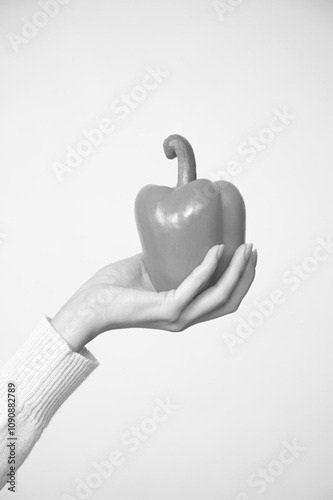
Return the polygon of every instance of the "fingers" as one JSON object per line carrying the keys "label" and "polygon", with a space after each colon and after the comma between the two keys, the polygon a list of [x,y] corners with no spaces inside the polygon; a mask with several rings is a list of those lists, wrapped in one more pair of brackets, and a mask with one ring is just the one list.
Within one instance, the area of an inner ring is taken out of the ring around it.
{"label": "fingers", "polygon": [[227,269],[216,284],[203,292],[190,303],[184,312],[184,319],[186,323],[190,323],[194,321],[198,318],[208,313],[227,302],[244,271],[251,254],[252,244],[241,245],[236,251]]}
{"label": "fingers", "polygon": [[224,314],[228,314],[236,311],[239,307],[242,301],[248,292],[254,280],[255,276],[257,260],[257,250],[254,250],[252,254],[252,259],[250,259],[246,268],[241,278],[236,286],[225,307],[226,312]]}
{"label": "fingers", "polygon": [[215,245],[207,252],[205,257],[201,264],[193,270],[191,274],[181,283],[174,293],[174,299],[180,312],[184,309],[187,304],[193,299],[215,271],[224,249],[224,245]]}
{"label": "fingers", "polygon": [[248,292],[254,280],[255,276],[255,270],[257,262],[257,250],[252,251],[252,257],[248,261],[244,271],[242,275],[229,298],[229,299],[226,303],[219,306],[213,310],[192,321],[188,326],[202,322],[207,321],[235,312],[239,307],[242,301]]}

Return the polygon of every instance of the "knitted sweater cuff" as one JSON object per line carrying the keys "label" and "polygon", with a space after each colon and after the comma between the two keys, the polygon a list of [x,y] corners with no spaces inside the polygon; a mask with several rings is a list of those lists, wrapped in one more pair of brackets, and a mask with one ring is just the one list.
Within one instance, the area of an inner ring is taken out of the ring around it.
{"label": "knitted sweater cuff", "polygon": [[10,382],[14,382],[16,386],[17,412],[22,414],[27,418],[32,419],[38,427],[44,428],[57,410],[67,398],[87,377],[99,364],[95,358],[85,346],[79,353],[73,351],[61,335],[52,326],[48,317],[44,316],[39,322],[34,331],[22,346],[7,363],[1,371],[1,379]]}

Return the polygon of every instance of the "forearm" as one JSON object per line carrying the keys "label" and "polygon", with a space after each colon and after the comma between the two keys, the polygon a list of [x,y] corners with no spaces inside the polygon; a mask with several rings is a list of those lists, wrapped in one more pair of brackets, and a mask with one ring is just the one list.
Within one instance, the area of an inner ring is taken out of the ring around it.
{"label": "forearm", "polygon": [[56,411],[67,398],[99,364],[94,357],[85,347],[78,352],[74,352],[62,335],[53,327],[47,318],[42,318],[35,330],[25,343],[4,366],[0,371],[0,490],[6,483],[9,469],[8,458],[8,416],[7,394],[8,394],[8,382],[14,382],[16,389],[15,429],[16,445],[15,467],[16,471],[20,467]]}

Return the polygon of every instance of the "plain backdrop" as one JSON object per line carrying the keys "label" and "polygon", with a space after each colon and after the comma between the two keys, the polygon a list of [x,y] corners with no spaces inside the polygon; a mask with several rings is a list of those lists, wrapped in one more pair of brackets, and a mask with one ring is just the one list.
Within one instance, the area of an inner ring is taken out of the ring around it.
{"label": "plain backdrop", "polygon": [[[74,494],[78,478],[84,481],[95,470],[92,463],[104,461],[114,449],[121,451],[126,461],[86,497],[95,500],[256,500],[330,500],[333,496],[333,443],[332,282],[333,254],[318,262],[313,256],[319,240],[333,236],[332,218],[333,2],[328,0],[249,0],[220,2],[219,13],[211,0],[127,1],[71,0],[15,52],[8,34],[20,35],[26,20],[38,19],[39,2],[30,0],[2,0],[0,8],[1,71],[0,88],[0,297],[1,365],[17,350],[44,314],[51,317],[87,278],[104,265],[141,251],[132,208],[137,191],[147,183],[175,186],[178,166],[164,157],[162,143],[169,134],[184,134],[195,150],[199,178],[222,178],[230,161],[238,162],[238,170],[230,177],[245,198],[247,210],[247,242],[253,242],[259,253],[256,280],[238,312],[175,335],[159,331],[134,329],[106,333],[88,346],[101,365],[60,409],[18,474],[17,500],[60,500]],[[83,131],[94,129],[105,117],[113,121],[114,129],[78,166],[58,180],[53,167],[55,162],[64,163],[66,152],[84,138]],[[158,399],[169,398],[178,409],[132,452],[120,440],[124,432],[151,415]],[[137,91],[149,69],[158,66],[165,76],[124,118],[111,107],[122,95]],[[267,142],[252,160],[238,149],[258,133]],[[277,110],[293,116],[282,130],[272,135],[264,130]],[[285,444],[296,442],[303,449],[288,466],[277,463]],[[271,471],[262,494],[247,479],[269,465]],[[257,308],[274,293],[280,293],[280,303],[270,306],[266,303],[266,318]],[[240,323],[250,319],[254,326],[240,331]],[[5,488],[0,498],[14,498]]]}

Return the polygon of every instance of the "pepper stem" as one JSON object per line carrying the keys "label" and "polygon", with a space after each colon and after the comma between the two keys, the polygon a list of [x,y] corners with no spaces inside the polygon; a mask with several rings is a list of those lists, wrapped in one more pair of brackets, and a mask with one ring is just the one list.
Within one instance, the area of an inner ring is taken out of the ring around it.
{"label": "pepper stem", "polygon": [[178,159],[178,180],[176,188],[193,181],[196,180],[196,163],[194,153],[192,148],[189,142],[183,137],[179,135],[175,134],[171,135],[164,141],[163,146],[165,154],[168,159],[174,159],[176,156]]}

